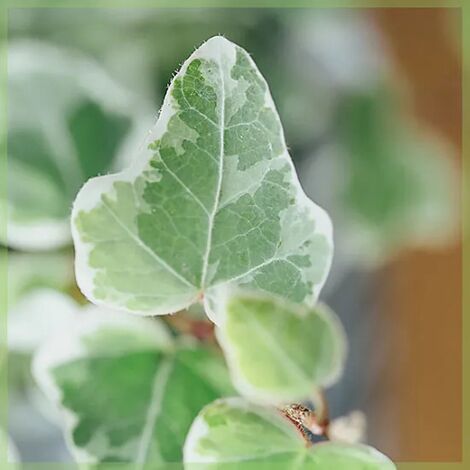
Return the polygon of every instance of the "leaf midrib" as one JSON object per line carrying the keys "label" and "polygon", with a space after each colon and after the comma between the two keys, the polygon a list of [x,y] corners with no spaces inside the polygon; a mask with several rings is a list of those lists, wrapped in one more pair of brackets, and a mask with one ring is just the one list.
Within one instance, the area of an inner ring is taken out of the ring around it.
{"label": "leaf midrib", "polygon": [[218,63],[221,91],[221,100],[219,114],[220,114],[219,131],[219,157],[218,178],[216,190],[216,195],[213,207],[209,215],[208,224],[208,234],[201,278],[201,287],[203,290],[206,286],[208,266],[211,249],[214,224],[214,220],[218,210],[222,186],[223,177],[224,161],[225,145],[224,141],[225,135],[225,84],[224,75],[221,62],[219,57]]}

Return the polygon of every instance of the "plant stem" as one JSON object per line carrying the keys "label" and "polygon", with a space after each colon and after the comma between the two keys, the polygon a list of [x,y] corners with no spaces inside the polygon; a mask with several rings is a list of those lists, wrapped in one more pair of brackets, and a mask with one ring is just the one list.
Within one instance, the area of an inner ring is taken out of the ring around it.
{"label": "plant stem", "polygon": [[315,412],[317,425],[321,427],[324,435],[328,436],[328,430],[330,421],[329,416],[329,409],[325,394],[322,389],[317,389],[314,393],[313,401],[315,408]]}
{"label": "plant stem", "polygon": [[184,310],[172,315],[165,316],[165,321],[175,330],[179,333],[190,335],[204,342],[215,343],[214,330],[214,325],[210,322],[205,320],[192,318]]}

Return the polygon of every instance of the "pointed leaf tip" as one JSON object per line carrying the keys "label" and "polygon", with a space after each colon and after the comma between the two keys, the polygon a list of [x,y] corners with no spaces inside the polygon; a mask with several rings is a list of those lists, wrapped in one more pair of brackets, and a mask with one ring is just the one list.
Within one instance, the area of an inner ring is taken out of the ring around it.
{"label": "pointed leaf tip", "polygon": [[305,196],[286,148],[281,124],[266,83],[250,57],[245,51],[221,36],[214,36],[194,52],[174,78],[168,90],[159,118],[148,139],[145,149],[132,167],[116,175],[94,178],[81,189],[73,207],[72,220],[76,257],[77,280],[84,294],[95,303],[143,314],[166,314],[185,308],[197,300],[203,291],[206,308],[213,319],[211,305],[219,287],[227,285],[241,285],[275,293],[297,302],[314,303],[328,273],[332,255],[331,223],[327,214]]}

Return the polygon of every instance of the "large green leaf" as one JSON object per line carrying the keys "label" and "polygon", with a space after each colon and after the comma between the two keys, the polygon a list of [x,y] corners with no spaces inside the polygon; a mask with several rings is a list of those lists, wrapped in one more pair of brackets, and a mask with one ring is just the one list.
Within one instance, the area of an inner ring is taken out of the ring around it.
{"label": "large green leaf", "polygon": [[315,394],[316,387],[331,385],[341,373],[346,355],[346,338],[340,323],[336,316],[324,306],[317,305],[314,309],[290,303],[276,298],[238,292],[227,296],[221,303],[220,325],[216,329],[217,338],[225,353],[234,383],[240,393],[256,401],[275,404],[305,400]]}
{"label": "large green leaf", "polygon": [[299,302],[314,303],[327,274],[332,256],[331,224],[327,214],[306,197],[300,186],[285,144],[281,125],[266,83],[248,54],[242,49],[222,37],[214,37],[198,48],[184,64],[170,86],[157,123],[148,139],[148,145],[133,166],[120,174],[92,179],[80,191],[73,208],[73,230],[76,252],[76,270],[78,282],[85,295],[94,302],[146,314],[164,314],[185,308],[204,296],[207,313],[215,320],[210,301],[219,286],[231,283],[273,292]]}
{"label": "large green leaf", "polygon": [[8,127],[8,200],[0,200],[0,212],[8,216],[8,240],[0,240],[18,249],[45,249],[57,247],[70,241],[69,215],[71,205],[79,189],[88,178],[120,168],[121,151],[125,151],[125,143],[133,142],[132,131],[139,121],[132,105],[137,102],[136,98],[118,85],[96,64],[72,52],[45,44],[19,41],[11,44],[8,49],[8,92],[9,104]]}
{"label": "large green leaf", "polygon": [[174,342],[162,324],[155,320],[129,317],[92,307],[82,318],[44,346],[35,358],[33,368],[35,376],[43,391],[56,402],[63,411],[71,447],[79,462],[133,462],[142,465],[150,461],[153,468],[167,468],[165,463],[181,461],[183,443],[191,423],[201,408],[214,399],[233,392],[221,356],[202,347]]}
{"label": "large green leaf", "polygon": [[321,443],[308,447],[300,434],[292,424],[275,410],[252,405],[237,398],[216,401],[204,408],[192,425],[184,447],[185,470],[228,469],[258,470],[262,469],[335,470],[345,469],[350,470],[391,470],[396,468],[388,458],[373,448],[363,445],[354,445],[337,442]]}

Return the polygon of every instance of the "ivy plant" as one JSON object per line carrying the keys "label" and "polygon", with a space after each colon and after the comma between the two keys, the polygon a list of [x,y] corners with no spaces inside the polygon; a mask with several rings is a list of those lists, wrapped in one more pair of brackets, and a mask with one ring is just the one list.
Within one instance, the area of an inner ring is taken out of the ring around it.
{"label": "ivy plant", "polygon": [[84,294],[96,303],[148,314],[166,314],[180,310],[203,298],[209,317],[216,320],[211,304],[218,287],[229,284],[265,290],[298,301],[313,304],[326,277],[331,260],[331,223],[326,213],[306,197],[300,186],[285,144],[280,122],[265,81],[246,52],[221,38],[215,38],[205,43],[186,61],[170,86],[157,122],[149,136],[147,146],[131,168],[119,174],[92,179],[82,188],[75,201],[72,214],[72,229],[75,242],[77,281]]}
{"label": "ivy plant", "polygon": [[[169,87],[161,112],[142,153],[126,171],[89,180],[77,195],[72,212],[72,229],[76,253],[76,275],[80,289],[96,305],[75,316],[68,327],[44,344],[34,358],[34,374],[43,390],[62,409],[69,443],[79,463],[122,462],[165,469],[170,462],[184,462],[185,468],[312,468],[390,469],[395,467],[387,457],[365,445],[330,440],[327,412],[322,390],[337,380],[345,363],[346,343],[341,325],[331,310],[316,302],[332,259],[332,228],[328,215],[304,195],[286,147],[281,124],[265,81],[247,52],[222,37],[214,37],[198,48],[182,66]],[[198,317],[197,305],[201,306],[215,325]],[[179,312],[159,319],[148,317]]]}

